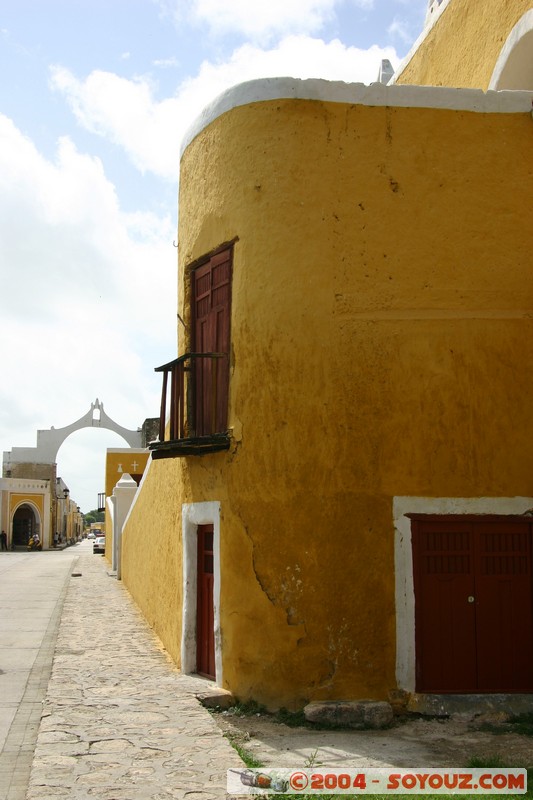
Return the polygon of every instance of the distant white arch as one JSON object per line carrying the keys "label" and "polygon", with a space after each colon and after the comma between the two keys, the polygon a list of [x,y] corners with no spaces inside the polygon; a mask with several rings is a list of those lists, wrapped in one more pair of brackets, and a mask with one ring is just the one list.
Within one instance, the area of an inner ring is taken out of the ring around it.
{"label": "distant white arch", "polygon": [[492,90],[533,90],[533,10],[529,10],[524,14],[511,31],[501,51],[495,66],[488,88]]}
{"label": "distant white arch", "polygon": [[86,414],[72,424],[58,429],[54,428],[37,431],[37,448],[13,448],[11,452],[4,454],[4,463],[27,463],[52,464],[56,463],[58,451],[68,436],[74,432],[89,427],[104,428],[113,431],[123,438],[131,448],[142,448],[142,429],[134,430],[127,429],[119,425],[105,413],[103,404],[97,398]]}

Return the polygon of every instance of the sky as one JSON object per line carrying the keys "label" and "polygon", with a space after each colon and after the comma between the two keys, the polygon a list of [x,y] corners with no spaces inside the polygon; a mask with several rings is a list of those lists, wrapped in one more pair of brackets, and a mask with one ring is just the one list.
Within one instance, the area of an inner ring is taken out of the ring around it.
{"label": "sky", "polygon": [[[153,369],[177,357],[177,204],[180,140],[204,106],[229,87],[252,78],[282,76],[374,83],[382,59],[388,58],[396,69],[423,29],[427,0],[0,0],[0,303],[2,370],[0,385],[0,443],[2,452],[37,445],[37,430],[65,427],[85,415],[97,397],[110,417],[125,428],[137,430],[147,418],[159,415],[161,377]],[[106,448],[128,446],[116,433],[92,427],[72,434],[58,451],[57,469],[83,513],[97,507],[97,494],[104,491]]]}

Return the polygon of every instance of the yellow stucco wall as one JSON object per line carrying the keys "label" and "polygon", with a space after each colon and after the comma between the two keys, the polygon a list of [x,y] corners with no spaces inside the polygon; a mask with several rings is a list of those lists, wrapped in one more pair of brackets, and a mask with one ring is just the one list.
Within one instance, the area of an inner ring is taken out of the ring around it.
{"label": "yellow stucco wall", "polygon": [[186,148],[181,165],[179,242],[180,264],[180,314],[188,319],[184,266],[224,242],[238,237],[234,250],[229,423],[234,435],[231,451],[222,454],[154,461],[125,532],[122,571],[125,583],[173,657],[179,664],[182,610],[181,505],[215,500],[221,503],[221,626],[224,685],[241,698],[253,697],[271,706],[299,706],[311,699],[384,698],[395,686],[394,536],[391,505],[394,495],[462,497],[532,495],[533,460],[528,365],[533,355],[531,277],[533,244],[529,220],[533,177],[522,157],[532,145],[529,114],[478,114],[448,110],[375,107],[300,100],[277,100],[238,107],[216,119]]}
{"label": "yellow stucco wall", "polygon": [[10,495],[10,513],[13,514],[17,507],[25,503],[27,503],[37,508],[42,522],[44,518],[44,494],[12,493]]}
{"label": "yellow stucco wall", "polygon": [[533,7],[531,0],[484,0],[477,2],[470,0],[451,0],[397,79],[398,84],[409,84],[487,89],[496,63],[508,36],[515,25],[524,14]]}
{"label": "yellow stucco wall", "polygon": [[181,502],[187,502],[188,493],[185,488],[187,478],[183,471],[184,462],[180,459],[169,459],[152,462],[123,535],[122,558],[122,578],[133,597],[175,661],[180,666],[180,654],[182,602]]}
{"label": "yellow stucco wall", "polygon": [[150,454],[147,450],[142,449],[109,449],[106,454],[106,463],[105,492],[107,498],[111,496],[116,485],[124,473],[133,474],[141,474],[143,473]]}

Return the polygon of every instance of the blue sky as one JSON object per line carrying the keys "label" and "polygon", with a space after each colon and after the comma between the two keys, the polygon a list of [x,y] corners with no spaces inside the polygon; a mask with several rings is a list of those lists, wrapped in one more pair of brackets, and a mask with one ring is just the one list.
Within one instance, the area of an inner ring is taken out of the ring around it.
{"label": "blue sky", "polygon": [[[376,79],[381,58],[389,58],[396,67],[423,29],[427,0],[170,0],[0,0],[0,267],[2,282],[0,309],[4,339],[3,380],[0,387],[0,444],[3,451],[36,445],[36,429],[66,426],[83,415],[97,396],[108,414],[126,428],[138,428],[146,417],[158,415],[160,384],[152,369],[176,356],[176,205],[181,137],[206,103],[229,86],[251,78],[281,75],[370,83]],[[124,447],[124,441],[110,432],[89,430],[72,435],[59,451],[58,470],[84,512],[96,506],[96,494],[104,488],[105,447]]]}

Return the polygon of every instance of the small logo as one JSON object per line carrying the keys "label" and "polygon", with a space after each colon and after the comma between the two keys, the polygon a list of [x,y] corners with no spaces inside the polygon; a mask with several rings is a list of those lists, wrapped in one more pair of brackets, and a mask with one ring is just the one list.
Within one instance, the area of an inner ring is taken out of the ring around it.
{"label": "small logo", "polygon": [[305,790],[308,785],[309,781],[308,776],[303,772],[294,772],[290,777],[290,784],[291,788],[295,791],[301,791]]}
{"label": "small logo", "polygon": [[262,789],[267,789],[272,792],[286,793],[289,784],[287,780],[276,778],[276,776],[269,775],[265,773],[248,770],[239,771],[235,770],[229,770],[235,774],[238,774],[243,785]]}

